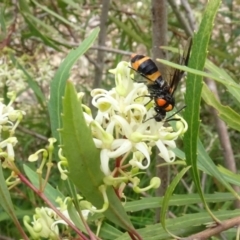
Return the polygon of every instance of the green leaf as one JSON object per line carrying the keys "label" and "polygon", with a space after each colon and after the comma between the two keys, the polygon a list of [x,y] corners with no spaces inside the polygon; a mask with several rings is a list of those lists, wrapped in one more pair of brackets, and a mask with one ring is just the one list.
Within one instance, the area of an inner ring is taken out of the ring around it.
{"label": "green leaf", "polygon": [[[55,44],[55,41],[50,38],[52,37],[47,36],[46,32],[44,32],[44,34],[39,30],[39,26],[43,27],[46,29],[50,30],[51,28],[51,27],[47,25],[39,19],[35,18],[34,13],[32,13],[30,6],[29,8],[29,3],[25,0],[19,0],[20,13],[21,13],[29,27],[30,31],[30,36],[32,35],[37,37],[41,39],[45,45],[49,46],[53,48],[58,51],[61,51],[58,44]],[[23,36],[27,34],[22,34]],[[56,32],[56,30],[53,31]]]}
{"label": "green leaf", "polygon": [[52,134],[54,138],[56,138],[60,143],[59,135],[56,129],[60,129],[62,125],[61,124],[61,119],[60,115],[62,110],[62,97],[64,93],[66,82],[68,79],[70,75],[70,71],[72,67],[79,57],[83,55],[89,48],[92,45],[96,38],[98,34],[99,30],[99,28],[94,29],[88,38],[83,41],[79,47],[70,51],[68,55],[61,64],[58,69],[51,83],[50,88],[50,98],[49,105],[48,105],[50,117]]}
{"label": "green leaf", "polygon": [[[208,227],[203,227],[208,223],[212,223],[212,220],[208,213],[209,212],[200,212],[202,213],[185,214],[187,215],[166,220],[166,225],[168,229],[176,235],[183,237],[187,237],[191,234],[196,233],[207,228]],[[139,234],[141,235],[142,239],[153,240],[160,240],[173,239],[163,228],[162,224],[160,222],[159,224],[149,225],[144,228],[138,229]],[[235,210],[221,210],[214,212],[214,215],[223,221],[227,219],[239,216],[240,210],[239,209]],[[125,233],[120,237],[114,240],[130,240],[129,236]]]}
{"label": "green leaf", "polygon": [[0,199],[0,203],[5,212],[10,216],[13,221],[15,225],[19,227],[20,225],[20,223],[19,223],[16,215],[15,212],[12,202],[10,194],[4,178],[2,168],[2,164],[0,164]]}
{"label": "green leaf", "polygon": [[4,13],[5,9],[6,8],[2,7],[0,9],[0,25],[1,33],[0,37],[1,36],[0,40],[1,42],[4,35],[5,35],[7,31],[6,28],[6,24],[5,15]]}
{"label": "green leaf", "polygon": [[[157,61],[163,64],[171,67],[175,69],[183,70],[185,72],[191,73],[196,75],[212,79],[226,86],[231,92],[232,93],[234,89],[235,95],[234,95],[238,100],[239,98],[239,96],[235,96],[237,90],[239,93],[240,86],[230,78],[230,76],[227,77],[229,78],[223,78],[222,75],[217,75],[214,73],[207,73],[203,71],[195,69],[182,65],[175,63],[162,59],[157,59]],[[211,71],[209,68],[210,61],[206,60],[206,62],[205,67],[210,71]],[[171,49],[172,51],[172,48],[166,47],[163,48],[166,49]],[[228,81],[225,80],[229,79],[228,80]],[[229,80],[231,79],[232,81]],[[226,73],[225,74],[226,76]]]}
{"label": "green leaf", "polygon": [[172,236],[177,238],[179,237],[177,237],[171,233],[169,231],[167,228],[165,218],[166,220],[166,216],[168,209],[169,202],[173,192],[179,182],[182,178],[185,173],[189,170],[190,166],[187,167],[182,169],[173,180],[169,186],[168,187],[164,195],[164,199],[162,204],[160,216],[160,221],[164,229],[165,230]]}
{"label": "green leaf", "polygon": [[[217,167],[209,156],[205,149],[200,140],[198,140],[198,162],[197,160],[198,165],[198,169],[214,177],[220,182],[232,193],[235,198],[240,198],[237,194],[233,189],[229,183],[240,186],[239,176],[240,175],[227,172],[221,167],[219,166]],[[173,150],[177,157],[184,160],[185,159],[185,155],[182,151],[178,149]]]}
{"label": "green leaf", "polygon": [[[34,211],[34,209],[26,210],[19,209],[15,209],[14,212],[16,216],[18,219],[22,219],[25,215],[31,215],[35,214]],[[10,218],[8,213],[2,211],[2,208],[1,210],[0,219],[0,223],[4,221],[10,222],[9,221],[11,220],[9,220]],[[21,207],[20,205],[19,207]]]}
{"label": "green leaf", "polygon": [[[127,202],[125,206],[124,207],[126,211],[134,212],[139,211],[146,209],[153,209],[157,208],[162,207],[163,203],[164,197],[146,197],[148,198],[143,198],[140,200],[133,201],[131,202]],[[168,206],[184,206],[194,204],[200,204],[201,202],[201,198],[200,200],[199,194],[177,194],[175,195],[171,195],[173,196],[169,199]],[[206,194],[204,195],[205,199],[206,202],[211,203],[216,203],[221,202],[232,201],[236,199],[236,197],[231,193],[215,193],[211,194]],[[240,177],[240,176],[238,176],[238,181]]]}
{"label": "green leaf", "polygon": [[205,65],[206,69],[216,76],[217,78],[222,80],[223,81],[222,83],[226,86],[228,90],[235,98],[239,103],[240,101],[239,84],[238,84],[232,79],[230,75],[228,75],[226,71],[222,68],[220,68],[213,64],[211,61],[207,60]]}
{"label": "green leaf", "polygon": [[99,235],[101,238],[102,239],[108,239],[110,240],[115,239],[123,234],[123,233],[116,228],[112,225],[108,224],[109,223],[104,222],[102,227],[101,228]]}
{"label": "green leaf", "polygon": [[125,23],[121,21],[113,16],[110,15],[108,16],[110,20],[111,21],[116,24],[117,27],[123,31],[135,41],[139,43],[141,43],[145,45],[147,45],[148,48],[152,47],[150,46],[151,44],[147,42],[147,43],[145,42],[143,38]]}
{"label": "green leaf", "polygon": [[29,20],[30,21],[36,26],[38,26],[38,28],[41,28],[41,31],[44,32],[44,36],[45,36],[49,33],[51,33],[51,34],[56,36],[58,33],[56,29],[50,25],[47,24],[43,21],[42,21],[38,18],[29,13],[25,13],[25,15]]}
{"label": "green leaf", "polygon": [[210,91],[208,87],[204,84],[203,86],[202,97],[207,104],[211,106],[217,110],[220,118],[230,127],[238,131],[240,131],[240,115],[232,109],[230,107],[222,105],[216,98],[214,94]]}
{"label": "green leaf", "polygon": [[[69,178],[81,192],[81,194],[97,208],[101,209],[104,203],[102,194],[100,193],[99,188],[103,183],[104,175],[100,169],[100,152],[95,146],[90,129],[86,125],[82,110],[81,104],[77,98],[77,94],[71,82],[67,82],[65,94],[63,101],[63,114],[62,116],[63,128],[60,133],[62,139],[64,156],[67,158],[69,167]],[[120,201],[116,195],[112,187],[107,187],[107,194],[109,202],[108,210],[103,213],[110,221],[135,234],[133,227]]]}
{"label": "green leaf", "polygon": [[29,74],[25,69],[17,60],[12,53],[10,53],[10,57],[12,61],[17,67],[18,68],[22,70],[26,77],[28,85],[33,91],[35,95],[38,100],[39,104],[41,104],[42,108],[44,106],[45,108],[45,103],[46,103],[44,94],[43,93],[37,83]]}
{"label": "green leaf", "polygon": [[[199,132],[199,128],[200,122],[199,118],[200,112],[200,105],[202,86],[202,77],[189,72],[186,81],[186,92],[185,99],[187,107],[184,115],[186,120],[188,124],[188,130],[184,136],[184,142],[186,158],[187,165],[192,166],[191,171],[193,180],[199,193],[202,200],[206,208],[211,215],[211,212],[206,203],[204,199],[204,196],[202,191],[198,173],[197,162],[197,143]],[[189,67],[195,69],[202,71],[204,67],[207,54],[208,43],[211,35],[214,19],[221,1],[219,0],[209,1],[204,13],[202,21],[199,27],[199,30],[193,39],[192,53],[189,62]]]}
{"label": "green leaf", "polygon": [[68,213],[75,226],[76,226],[82,231],[86,233],[87,233],[86,229],[82,221],[73,204],[71,201],[68,201],[68,203],[67,207]]}
{"label": "green leaf", "polygon": [[31,1],[35,3],[33,4],[35,4],[44,11],[50,15],[57,19],[64,24],[69,26],[73,28],[74,29],[79,31],[80,28],[76,25],[69,21],[65,18],[60,15],[55,12],[57,11],[53,11],[45,6],[40,4],[40,3],[34,0]]}
{"label": "green leaf", "polygon": [[239,197],[232,187],[225,179],[223,176],[223,174],[219,172],[218,168],[216,166],[213,162],[212,160],[207,153],[201,141],[199,139],[198,142],[198,148],[199,162],[203,165],[205,169],[207,169],[210,174],[211,175],[215,177],[220,182],[236,197],[239,198]]}
{"label": "green leaf", "polygon": [[60,15],[55,12],[57,11],[53,11],[45,6],[40,4],[40,3],[34,0],[31,1],[33,2],[40,8],[51,16],[52,16],[64,24],[69,26],[76,30],[77,30],[81,29],[77,26],[77,24],[75,25],[71,22],[67,20],[65,19],[67,18],[65,18]]}
{"label": "green leaf", "polygon": [[240,174],[233,173],[233,172],[228,169],[227,169],[220,165],[218,165],[218,169],[223,176],[225,177],[226,181],[227,181],[235,185],[236,185],[240,186]]}
{"label": "green leaf", "polygon": [[[55,206],[59,207],[60,206],[56,203],[56,199],[59,197],[63,199],[66,197],[59,191],[56,188],[52,187],[48,182],[44,190],[44,193],[51,203]],[[37,188],[39,188],[39,178],[38,174],[25,164],[24,163],[23,168],[25,173],[33,185]],[[44,179],[41,180],[44,181]]]}
{"label": "green leaf", "polygon": [[29,14],[22,11],[22,16],[23,16],[31,31],[31,35],[32,34],[37,37],[38,37],[42,40],[44,44],[53,48],[58,51],[62,51],[61,50],[55,43],[51,41],[51,39],[41,33],[38,29],[36,25],[32,23],[31,19],[28,18]]}
{"label": "green leaf", "polygon": [[62,0],[62,3],[63,1],[66,5],[70,6],[75,9],[78,10],[79,13],[81,13],[85,10],[80,6],[82,5],[80,5],[76,2],[72,0]]}

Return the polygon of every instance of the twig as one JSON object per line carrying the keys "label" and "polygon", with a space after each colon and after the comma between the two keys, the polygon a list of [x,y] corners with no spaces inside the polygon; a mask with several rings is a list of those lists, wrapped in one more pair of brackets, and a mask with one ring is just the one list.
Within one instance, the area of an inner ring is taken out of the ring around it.
{"label": "twig", "polygon": [[179,10],[175,0],[169,0],[168,2],[172,8],[172,9],[176,16],[178,20],[182,25],[185,31],[188,36],[192,36],[193,34],[193,32],[189,24],[186,20],[186,19],[183,15]]}
{"label": "twig", "polygon": [[0,50],[9,45],[11,40],[12,34],[14,33],[16,26],[17,21],[18,9],[16,0],[13,0],[12,3],[12,4],[14,7],[14,15],[13,13],[14,18],[13,22],[10,26],[8,30],[8,32],[6,38],[1,41],[0,42]]}
{"label": "twig", "polygon": [[[132,52],[116,49],[104,46],[93,46],[89,49],[94,50],[99,50],[103,51],[108,52],[119,54],[129,56],[133,53]],[[68,44],[72,47],[78,47],[79,45],[79,43],[72,42],[68,43],[70,42],[64,44]]]}
{"label": "twig", "polygon": [[[73,32],[70,26],[67,24],[63,22],[62,23],[66,28],[70,35],[76,43],[77,41],[78,43],[78,40],[74,33]],[[51,6],[53,7],[54,11],[55,12],[59,14],[60,15],[62,15],[62,13],[60,13],[59,8],[54,0],[50,0],[51,2]]]}
{"label": "twig", "polygon": [[130,56],[132,53],[128,51],[118,50],[120,49],[115,49],[103,46],[94,46],[90,48],[96,50],[101,50],[103,51],[115,53],[123,55]]}
{"label": "twig", "polygon": [[[152,47],[153,57],[154,59],[159,58],[164,59],[168,59],[167,54],[167,52],[162,49],[160,49],[160,46],[166,46],[167,44],[167,10],[166,1],[164,0],[159,0],[161,1],[156,0],[152,0],[152,4],[151,8],[152,14]],[[165,68],[166,69],[164,65],[157,62],[156,63],[156,64],[163,75],[164,75]]]}
{"label": "twig", "polygon": [[6,236],[0,235],[0,240],[14,240],[14,239]]}
{"label": "twig", "polygon": [[[158,58],[162,58],[167,59],[167,53],[161,49],[160,50],[160,46],[163,46],[167,44],[167,5],[165,0],[152,0],[151,10],[152,12],[152,42],[153,46],[152,50],[154,59]],[[161,180],[161,186],[157,189],[156,190],[156,196],[164,196],[164,195],[169,184],[169,166],[165,166],[160,168],[156,167],[156,176],[158,176]],[[155,212],[155,222],[159,222],[160,220],[160,208],[158,208]],[[156,158],[156,165],[158,165],[164,162],[164,160],[158,156]],[[165,67],[156,62],[157,66],[158,66],[160,71],[164,74]]]}
{"label": "twig", "polygon": [[184,0],[181,0],[182,6],[184,7],[188,21],[190,25],[192,32],[196,29],[196,22],[194,17],[193,12],[190,6],[188,1]]}
{"label": "twig", "polygon": [[231,219],[230,219],[223,222],[215,227],[211,228],[208,229],[196,234],[190,236],[186,238],[182,238],[182,239],[187,240],[197,240],[202,239],[200,240],[208,239],[212,236],[213,236],[231,228],[240,224],[240,217],[236,217]]}
{"label": "twig", "polygon": [[[100,18],[100,31],[98,41],[98,45],[100,46],[104,46],[105,44],[107,32],[107,27],[108,13],[110,4],[110,0],[106,0],[102,2],[102,10]],[[98,67],[95,67],[95,78],[93,84],[93,88],[98,88],[100,85],[102,78],[104,62],[104,51],[100,50],[99,49],[97,57],[97,61]]]}
{"label": "twig", "polygon": [[87,59],[95,68],[99,68],[99,66],[96,61],[93,60],[89,55],[85,53],[84,55]]}
{"label": "twig", "polygon": [[74,230],[77,235],[81,237],[82,240],[87,240],[88,238],[73,224],[71,220],[67,218],[64,214],[53,205],[44,194],[43,192],[39,191],[39,189],[38,189],[30,183],[28,179],[22,174],[18,174],[18,176],[23,183],[27,186],[45,202],[50,208],[54,210],[57,215],[68,224],[68,226]]}
{"label": "twig", "polygon": [[21,126],[18,126],[18,130],[24,133],[26,133],[33,136],[38,138],[47,142],[48,140],[48,138],[40,134],[26,128]]}

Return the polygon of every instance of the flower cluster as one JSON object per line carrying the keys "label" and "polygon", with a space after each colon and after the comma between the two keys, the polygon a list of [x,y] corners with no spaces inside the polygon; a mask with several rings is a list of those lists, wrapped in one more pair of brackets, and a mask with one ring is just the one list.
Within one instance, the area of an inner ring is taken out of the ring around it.
{"label": "flower cluster", "polygon": [[20,110],[15,110],[12,106],[13,103],[16,97],[15,93],[9,91],[8,96],[10,98],[10,102],[7,105],[3,103],[3,100],[0,100],[0,157],[4,160],[2,164],[3,167],[9,167],[13,165],[11,164],[14,160],[15,159],[14,148],[17,142],[17,138],[14,136],[15,130],[21,121],[25,112]]}
{"label": "flower cluster", "polygon": [[30,225],[31,220],[29,216],[24,216],[24,219],[23,219],[25,227],[26,227],[30,234],[33,239],[45,238],[52,239],[58,239],[59,231],[58,225],[54,224],[58,217],[56,213],[51,209],[46,207],[40,207],[42,208],[37,208],[35,209],[35,213],[33,216],[33,220]]}
{"label": "flower cluster", "polygon": [[[115,79],[116,87],[109,91],[102,89],[94,89],[91,93],[93,98],[92,103],[98,110],[96,117],[94,119],[88,107],[83,105],[85,111],[84,113],[85,119],[92,131],[94,141],[97,148],[101,149],[100,157],[101,159],[101,171],[108,177],[114,177],[125,174],[123,170],[130,167],[132,172],[136,172],[147,169],[150,165],[152,148],[156,145],[159,150],[159,155],[167,162],[171,162],[175,160],[175,155],[172,149],[176,147],[175,140],[187,130],[187,124],[183,119],[178,116],[180,120],[176,122],[176,126],[175,131],[172,127],[164,125],[164,121],[160,122],[156,122],[153,117],[155,113],[152,102],[146,105],[150,99],[145,95],[149,95],[146,84],[134,82],[132,79],[131,70],[128,62],[120,62],[116,69],[110,70],[111,73],[115,74]],[[110,166],[110,159],[115,159],[115,168]],[[150,120],[144,121],[146,119]]]}
{"label": "flower cluster", "polygon": [[[2,88],[7,85],[9,91],[13,91],[17,93],[20,93],[24,95],[23,101],[30,100],[31,96],[29,91],[22,91],[27,89],[27,83],[26,78],[27,80],[26,74],[20,68],[15,66],[18,64],[24,68],[27,66],[28,74],[44,88],[47,88],[49,81],[53,78],[55,71],[55,67],[53,63],[49,63],[52,56],[46,54],[42,54],[42,47],[39,43],[39,47],[35,48],[34,55],[22,54],[21,57],[16,57],[16,55],[18,54],[13,50],[6,47],[1,51],[0,56],[0,66],[1,64],[0,73],[1,80],[0,83],[0,87]],[[11,58],[11,54],[15,56],[17,61],[14,63]],[[54,63],[58,60],[54,59]],[[58,58],[61,59],[61,57]]]}
{"label": "flower cluster", "polygon": [[[68,224],[58,216],[54,210],[50,208],[46,207],[40,207],[42,208],[37,208],[35,209],[35,213],[32,217],[32,221],[30,217],[30,216],[25,215],[23,220],[24,224],[32,238],[35,239],[45,238],[53,240],[55,239],[59,239],[59,226],[57,225],[62,224],[68,226]],[[68,202],[71,202],[71,199],[68,197],[63,200],[62,198],[58,197],[55,201],[60,205],[57,208],[68,220],[72,222],[67,210],[68,204]],[[81,212],[82,216],[86,221],[88,218],[89,214],[93,214],[91,210],[86,209],[83,205],[84,204],[80,204],[82,209]],[[79,200],[83,198],[80,196],[78,196]]]}

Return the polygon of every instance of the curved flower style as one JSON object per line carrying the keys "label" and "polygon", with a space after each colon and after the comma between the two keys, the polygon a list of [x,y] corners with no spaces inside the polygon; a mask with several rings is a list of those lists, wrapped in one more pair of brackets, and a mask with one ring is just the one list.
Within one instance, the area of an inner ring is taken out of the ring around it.
{"label": "curved flower style", "polygon": [[[110,70],[111,73],[115,74],[115,79],[116,87],[109,91],[101,89],[94,89],[91,93],[93,98],[92,103],[99,110],[94,120],[90,112],[84,113],[87,124],[91,127],[93,137],[96,147],[101,149],[101,171],[107,176],[116,176],[116,172],[119,172],[119,168],[123,169],[128,166],[143,170],[148,168],[150,163],[151,148],[156,145],[160,152],[159,155],[167,162],[171,162],[175,160],[175,155],[172,150],[175,146],[175,140],[187,130],[187,123],[181,117],[177,116],[180,120],[176,124],[176,131],[171,127],[165,127],[164,122],[156,122],[152,117],[156,114],[151,103],[145,104],[149,102],[147,86],[145,84],[132,81],[131,70],[127,62],[120,62],[116,69]],[[115,170],[111,170],[109,166],[110,159],[120,159],[116,165]],[[144,119],[150,119],[145,122]]]}
{"label": "curved flower style", "polygon": [[[59,224],[67,225],[68,227],[68,224],[57,215],[53,209],[47,207],[43,207],[39,208],[39,207],[35,209],[35,214],[31,217],[27,215],[24,216],[23,222],[28,231],[32,238],[33,239],[38,239],[45,238],[53,240],[58,239],[59,239]],[[71,201],[71,198],[68,197],[62,200],[59,196],[56,200],[56,202],[60,205],[57,208],[67,219],[71,221],[67,208],[68,206],[68,201]],[[82,208],[81,212],[84,219],[87,220],[90,214],[94,214],[95,207],[91,206],[90,210],[85,207],[87,205],[92,205],[88,202],[84,200],[84,205],[80,200],[81,207]],[[83,198],[80,196],[78,196],[78,199],[81,200]],[[79,223],[83,225],[83,223],[79,222]]]}
{"label": "curved flower style", "polygon": [[25,216],[24,219],[24,224],[27,229],[32,237],[35,239],[44,238],[53,239],[58,239],[59,231],[58,226],[53,224],[54,223],[58,217],[55,212],[51,209],[46,207],[42,207],[40,208],[36,208],[35,211],[36,212],[33,216],[33,220],[30,225],[31,220],[29,216]]}

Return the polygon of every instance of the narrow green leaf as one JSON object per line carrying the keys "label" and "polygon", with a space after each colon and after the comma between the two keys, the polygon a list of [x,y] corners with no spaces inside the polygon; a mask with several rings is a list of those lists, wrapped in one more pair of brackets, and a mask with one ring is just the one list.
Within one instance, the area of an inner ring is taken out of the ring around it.
{"label": "narrow green leaf", "polygon": [[123,31],[129,36],[137,42],[139,43],[143,43],[145,46],[146,44],[149,49],[151,46],[151,44],[150,43],[146,43],[141,37],[138,33],[134,32],[132,28],[131,28],[125,23],[121,21],[113,16],[110,15],[108,16],[110,20],[111,21],[116,24],[117,27]]}
{"label": "narrow green leaf", "polygon": [[24,14],[24,12],[22,12],[22,15],[24,19],[28,25],[31,31],[31,35],[32,34],[37,37],[41,39],[45,45],[49,46],[53,48],[58,51],[61,51],[61,49],[55,44],[50,40],[52,39],[50,39],[39,31],[36,25],[32,23],[32,22],[28,17],[27,18],[28,14]]}
{"label": "narrow green leaf", "polygon": [[76,226],[82,231],[86,233],[87,233],[86,229],[82,221],[73,204],[71,201],[68,201],[68,203],[67,207],[68,213],[75,226]]}
{"label": "narrow green leaf", "polygon": [[[210,91],[208,87],[204,84],[203,86],[202,97],[207,104],[211,106],[217,110],[220,118],[230,127],[238,131],[240,131],[240,115],[232,109],[230,107],[222,105],[216,98],[214,94]],[[239,95],[240,97],[240,94]]]}
{"label": "narrow green leaf", "polygon": [[[146,209],[152,209],[162,207],[164,197],[148,197],[146,198],[142,198],[142,199],[130,202],[127,202],[125,206],[124,207],[126,211],[134,212],[139,211]],[[169,199],[168,206],[184,206],[194,204],[200,204],[201,202],[201,198],[200,200],[199,194],[178,194],[174,195],[171,195],[173,196]],[[213,203],[231,201],[235,200],[237,198],[231,193],[217,193],[219,192],[211,194],[206,194],[204,195],[205,199],[205,201],[209,203]],[[240,183],[240,176],[238,176],[238,179]]]}
{"label": "narrow green leaf", "polygon": [[[60,133],[62,139],[64,156],[67,158],[69,166],[69,178],[81,192],[81,194],[97,208],[101,209],[104,203],[102,194],[100,193],[99,188],[103,183],[104,175],[100,169],[100,152],[95,146],[90,129],[86,125],[82,110],[82,108],[73,85],[69,82],[67,82],[65,94],[63,101],[63,114],[62,116],[63,128]],[[120,201],[116,195],[112,187],[107,187],[107,194],[109,202],[109,207],[103,214],[111,221],[116,224],[129,231],[134,232],[133,227]]]}
{"label": "narrow green leaf", "polygon": [[[223,171],[222,167],[219,166],[217,167],[212,160],[206,151],[203,145],[199,139],[198,142],[198,162],[197,160],[198,165],[198,169],[214,177],[220,182],[232,193],[235,198],[240,198],[229,183],[240,186],[239,178],[238,178],[236,174],[226,174],[226,171]],[[174,152],[179,158],[185,160],[185,154],[180,150],[175,148]]]}
{"label": "narrow green leaf", "polygon": [[76,2],[72,0],[62,0],[66,5],[71,6],[71,7],[76,9],[76,11],[77,9],[79,13],[81,13],[85,10],[80,6],[82,5],[80,5]]}
{"label": "narrow green leaf", "polygon": [[201,141],[199,139],[198,142],[198,153],[200,162],[202,163],[205,169],[207,169],[210,174],[211,175],[215,177],[220,182],[237,198],[239,198],[238,194],[235,192],[231,185],[227,182],[223,176],[222,172],[221,174],[220,172],[207,153]]}
{"label": "narrow green leaf", "polygon": [[169,231],[166,226],[166,220],[165,222],[166,216],[166,214],[168,210],[169,202],[173,193],[174,190],[179,182],[182,178],[185,173],[190,169],[190,166],[187,167],[182,169],[176,176],[168,187],[166,192],[164,196],[164,198],[161,209],[160,217],[160,221],[164,229],[165,230],[172,236],[178,238],[178,237],[169,232]]}
{"label": "narrow green leaf", "polygon": [[5,212],[10,216],[16,226],[20,226],[20,223],[19,223],[16,215],[15,212],[12,202],[10,194],[6,184],[5,179],[3,175],[2,166],[2,164],[0,164],[0,199],[0,203]]}
{"label": "narrow green leaf", "polygon": [[57,129],[61,129],[61,119],[60,115],[62,110],[62,97],[64,94],[65,86],[70,74],[70,71],[72,67],[79,57],[85,53],[93,43],[95,40],[98,34],[99,30],[99,28],[94,29],[88,38],[83,41],[79,47],[70,51],[68,55],[61,64],[58,69],[51,83],[50,88],[50,98],[49,105],[48,105],[50,117],[52,134],[58,141],[59,139],[59,135],[57,131]]}
{"label": "narrow green leaf", "polygon": [[41,90],[36,81],[34,81],[34,80],[26,70],[17,60],[12,53],[10,53],[10,57],[12,61],[17,67],[18,68],[22,70],[26,77],[28,85],[33,91],[35,95],[38,100],[39,104],[41,104],[42,107],[45,106],[45,102],[46,103],[44,94]]}
{"label": "narrow green leaf", "polygon": [[[31,215],[35,214],[34,209],[29,210],[15,209],[14,212],[16,216],[18,219],[22,219],[25,215]],[[2,211],[2,210],[1,208],[0,221],[1,222],[5,221],[8,222],[10,221],[9,213],[8,215],[7,213]],[[20,205],[19,207],[21,207]]]}
{"label": "narrow green leaf", "polygon": [[[48,182],[44,190],[44,193],[49,200],[54,205],[58,207],[59,206],[56,202],[56,199],[59,197],[63,199],[66,197],[59,191],[56,188],[52,187]],[[24,171],[25,173],[33,185],[37,188],[39,188],[39,179],[38,174],[25,164],[23,165]],[[44,181],[44,179],[41,180]]]}
{"label": "narrow green leaf", "polygon": [[[196,75],[212,79],[224,85],[229,89],[231,89],[231,91],[239,91],[240,87],[237,83],[232,80],[233,81],[226,81],[227,78],[223,78],[221,75],[217,75],[214,73],[206,73],[206,72],[182,65],[175,63],[162,59],[157,59],[157,61],[163,64],[171,67],[175,69],[179,69],[184,71],[185,72],[191,73]],[[207,69],[209,68],[208,64],[205,65]],[[209,61],[206,62],[209,63]],[[228,80],[230,78],[229,76]]]}
{"label": "narrow green leaf", "polygon": [[[6,32],[6,27],[5,14],[4,13],[5,9],[6,8],[2,7],[0,9],[0,24],[1,34],[3,34],[1,35],[6,34],[7,30]],[[1,37],[0,41],[3,39]],[[3,37],[3,36],[0,36],[2,37]]]}
{"label": "narrow green leaf", "polygon": [[28,17],[34,15],[31,11],[30,6],[29,8],[29,3],[25,0],[19,0],[19,2],[20,12],[28,25],[31,33],[32,34],[37,37],[41,39],[44,43],[44,44],[53,48],[59,51],[61,51],[59,47],[51,41],[52,40],[40,32],[38,28],[37,29],[37,25],[32,22],[32,19]]}
{"label": "narrow green leaf", "polygon": [[43,5],[42,5],[38,2],[34,0],[32,0],[32,2],[44,11],[50,15],[57,19],[61,22],[71,27],[76,30],[79,30],[80,28],[80,27],[67,20],[67,19],[61,16],[55,12]]}
{"label": "narrow green leaf", "polygon": [[30,8],[30,7],[29,3],[25,0],[19,0],[19,4],[20,12],[29,13],[31,13]]}
{"label": "narrow green leaf", "polygon": [[42,29],[40,30],[45,33],[44,34],[46,37],[47,33],[52,33],[50,34],[54,35],[58,34],[57,30],[52,26],[48,24],[45,23],[45,22],[29,13],[25,13],[25,15],[32,23]]}
{"label": "narrow green leaf", "polygon": [[[187,165],[192,166],[191,171],[193,180],[204,204],[206,208],[211,215],[211,212],[206,203],[204,199],[204,196],[201,188],[201,184],[199,178],[197,164],[197,141],[199,133],[199,128],[200,122],[199,117],[200,109],[200,105],[202,86],[202,77],[189,73],[188,74],[186,84],[186,92],[185,99],[187,107],[184,115],[186,120],[188,124],[188,130],[184,136],[184,142],[186,158]],[[207,4],[199,30],[193,39],[192,53],[189,62],[189,67],[195,69],[202,71],[204,67],[207,54],[208,43],[211,35],[214,19],[221,1],[219,0],[211,0]],[[212,215],[213,219],[215,217]]]}
{"label": "narrow green leaf", "polygon": [[240,101],[239,84],[238,84],[232,79],[230,75],[228,75],[226,71],[222,68],[218,67],[211,62],[212,61],[207,60],[205,65],[206,69],[216,76],[218,79],[222,79],[223,81],[222,83],[226,86],[228,90],[235,98],[239,103]]}
{"label": "narrow green leaf", "polygon": [[104,222],[103,226],[101,228],[99,235],[101,238],[102,239],[108,239],[110,240],[115,239],[123,234],[120,230],[116,228],[112,225],[108,224],[109,223]]}
{"label": "narrow green leaf", "polygon": [[220,173],[224,176],[227,181],[235,185],[236,185],[240,186],[240,174],[234,173],[228,169],[220,165],[218,165],[218,169]]}

